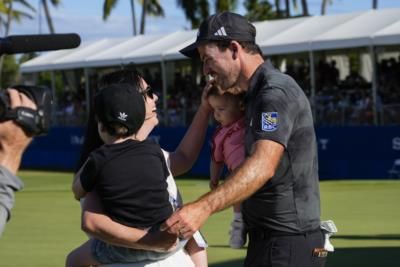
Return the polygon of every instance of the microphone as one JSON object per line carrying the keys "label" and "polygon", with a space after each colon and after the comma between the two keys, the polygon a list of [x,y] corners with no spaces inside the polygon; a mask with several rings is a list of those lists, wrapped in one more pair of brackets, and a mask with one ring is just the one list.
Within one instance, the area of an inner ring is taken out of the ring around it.
{"label": "microphone", "polygon": [[81,42],[80,36],[75,33],[71,33],[67,34],[54,34],[32,35],[19,35],[9,36],[4,38],[0,38],[0,55],[5,54],[9,54],[26,53],[33,52],[54,50],[75,48],[79,46]]}

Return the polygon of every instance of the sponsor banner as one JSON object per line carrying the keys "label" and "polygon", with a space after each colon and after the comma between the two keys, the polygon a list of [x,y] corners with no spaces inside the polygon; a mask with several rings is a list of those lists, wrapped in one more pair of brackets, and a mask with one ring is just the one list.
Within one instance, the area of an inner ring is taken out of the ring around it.
{"label": "sponsor banner", "polygon": [[[400,165],[394,164],[400,162],[400,127],[321,127],[316,129],[318,146],[319,166],[320,179],[368,179],[391,178],[400,178]],[[35,169],[74,170],[76,166],[83,141],[84,132],[82,128],[53,128],[46,137],[36,137],[25,153],[22,162],[22,168]],[[175,150],[187,129],[183,127],[176,127],[172,128],[158,127],[152,133],[150,138],[159,143],[164,150],[171,151]],[[207,139],[195,164],[189,173],[191,175],[209,177],[210,146],[209,141],[215,129],[209,128],[207,134]]]}

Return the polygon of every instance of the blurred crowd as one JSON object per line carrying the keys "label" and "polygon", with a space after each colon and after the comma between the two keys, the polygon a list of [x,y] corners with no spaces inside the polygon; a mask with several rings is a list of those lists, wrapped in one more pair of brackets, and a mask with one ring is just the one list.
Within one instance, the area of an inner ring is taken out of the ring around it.
{"label": "blurred crowd", "polygon": [[[350,71],[346,77],[341,80],[339,70],[336,66],[336,62],[333,60],[328,62],[324,61],[320,61],[316,67],[316,88],[314,100],[311,94],[309,68],[306,64],[299,64],[295,67],[289,65],[286,72],[298,82],[308,95],[314,109],[315,120],[317,125],[336,126],[369,125],[374,125],[374,103],[372,95],[372,86],[371,82],[367,82],[357,71]],[[378,87],[376,93],[376,101],[377,123],[380,125],[400,125],[400,75],[400,59],[391,58],[382,60],[378,63],[377,68]]]}
{"label": "blurred crowd", "polygon": [[[342,79],[334,59],[329,61],[319,61],[316,67],[316,90],[313,98],[311,90],[309,66],[307,61],[296,61],[296,64],[287,64],[285,72],[296,80],[309,98],[314,111],[316,125],[323,126],[375,125],[374,116],[372,90],[372,84],[364,79],[357,71],[350,71],[348,75]],[[159,112],[161,125],[173,126],[187,126],[191,121],[200,102],[202,90],[206,82],[202,77],[199,82],[190,74],[182,75],[179,71],[174,74],[173,83],[168,87],[166,96],[162,95],[162,82],[160,73],[152,74],[145,69],[143,73],[144,78],[153,88],[159,97]],[[400,74],[400,57],[381,60],[378,64],[377,69],[378,84],[376,100],[377,124],[382,125],[400,125]],[[85,124],[86,116],[86,106],[84,88],[76,92],[66,90],[58,100],[56,115],[57,124],[65,126],[81,126]],[[166,97],[167,110],[163,110],[164,97]]]}

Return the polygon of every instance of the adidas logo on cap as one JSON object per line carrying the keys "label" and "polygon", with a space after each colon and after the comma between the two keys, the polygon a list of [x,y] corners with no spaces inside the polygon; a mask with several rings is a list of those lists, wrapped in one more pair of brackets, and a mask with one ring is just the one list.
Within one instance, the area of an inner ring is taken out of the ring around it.
{"label": "adidas logo on cap", "polygon": [[223,26],[219,28],[214,34],[216,36],[227,36],[227,34],[224,27]]}
{"label": "adidas logo on cap", "polygon": [[124,121],[126,121],[128,116],[127,114],[123,112],[119,112],[119,114],[118,119]]}

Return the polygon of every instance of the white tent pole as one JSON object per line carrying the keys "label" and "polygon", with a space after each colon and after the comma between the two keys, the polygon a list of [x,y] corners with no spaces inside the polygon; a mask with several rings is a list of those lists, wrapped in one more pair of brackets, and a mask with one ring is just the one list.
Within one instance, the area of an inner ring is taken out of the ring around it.
{"label": "white tent pole", "polygon": [[163,107],[163,111],[165,122],[167,122],[167,125],[169,125],[169,119],[167,116],[167,89],[166,74],[165,63],[163,58],[162,57],[160,62],[161,66],[161,73],[162,85]]}
{"label": "white tent pole", "polygon": [[84,68],[85,83],[85,87],[86,109],[86,119],[88,119],[89,118],[91,102],[90,95],[90,88],[89,83],[90,85],[89,78],[89,70],[88,68]]}
{"label": "white tent pole", "polygon": [[311,99],[311,103],[314,120],[315,123],[316,121],[316,97],[315,99],[316,91],[315,71],[314,56],[314,55],[312,50],[310,50],[309,53],[309,57],[310,77],[311,93],[310,97]]}
{"label": "white tent pole", "polygon": [[378,86],[377,75],[377,68],[376,51],[374,46],[370,46],[369,48],[372,65],[372,89],[371,87],[372,95],[372,107],[373,111],[374,125],[378,125],[377,102],[377,90]]}

